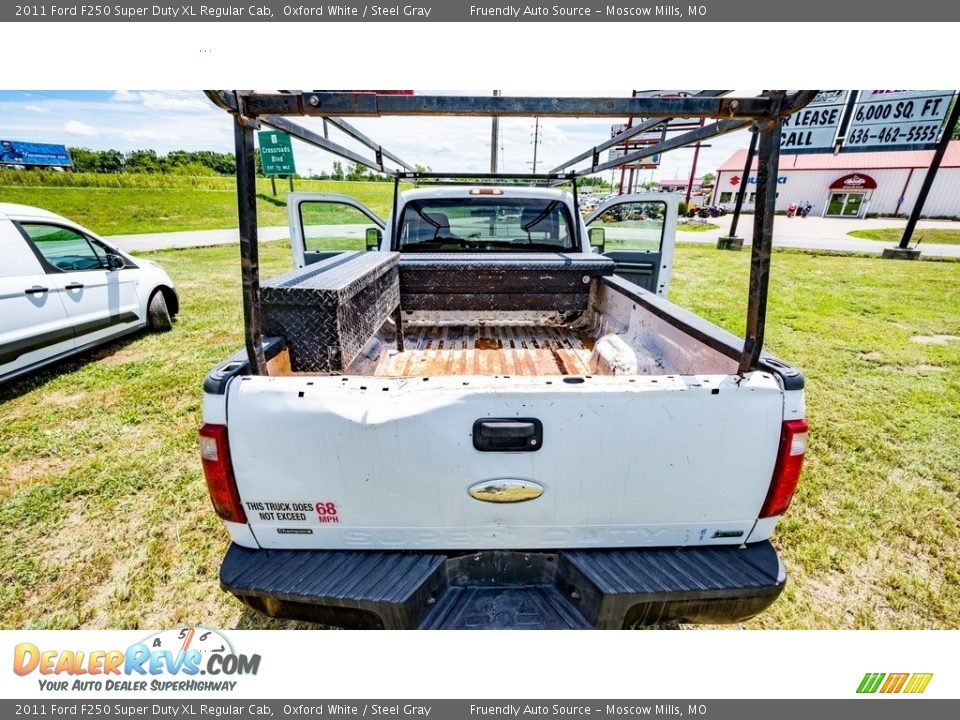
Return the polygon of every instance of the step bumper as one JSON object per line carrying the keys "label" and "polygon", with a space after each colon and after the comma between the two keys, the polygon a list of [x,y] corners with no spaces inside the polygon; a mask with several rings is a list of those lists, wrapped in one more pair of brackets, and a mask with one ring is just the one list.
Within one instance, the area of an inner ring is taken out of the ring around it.
{"label": "step bumper", "polygon": [[567,550],[547,552],[483,551],[464,553],[290,550],[257,550],[231,545],[220,569],[221,587],[256,610],[273,617],[311,621],[344,628],[422,629],[617,629],[668,623],[734,623],[749,619],[772,604],[786,584],[786,573],[773,546],[767,541],[736,547]]}

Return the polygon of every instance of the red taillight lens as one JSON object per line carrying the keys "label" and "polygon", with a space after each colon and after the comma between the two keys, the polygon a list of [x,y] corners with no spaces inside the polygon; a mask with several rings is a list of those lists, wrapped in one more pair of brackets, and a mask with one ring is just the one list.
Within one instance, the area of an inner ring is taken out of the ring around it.
{"label": "red taillight lens", "polygon": [[782,515],[789,506],[797,486],[801,472],[808,434],[808,426],[805,420],[788,420],[783,423],[778,455],[770,487],[759,517],[764,518]]}
{"label": "red taillight lens", "polygon": [[223,425],[206,423],[201,426],[199,433],[202,464],[209,494],[216,512],[224,520],[240,523],[246,523],[247,519],[241,503],[231,465],[228,442],[227,427]]}

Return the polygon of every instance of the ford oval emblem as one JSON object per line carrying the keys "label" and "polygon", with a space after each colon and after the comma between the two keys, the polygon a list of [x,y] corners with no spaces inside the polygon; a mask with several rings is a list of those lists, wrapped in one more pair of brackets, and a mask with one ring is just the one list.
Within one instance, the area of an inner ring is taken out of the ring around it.
{"label": "ford oval emblem", "polygon": [[482,481],[471,486],[468,491],[473,498],[481,501],[497,503],[515,503],[528,501],[540,497],[544,491],[544,486],[532,481],[508,478]]}

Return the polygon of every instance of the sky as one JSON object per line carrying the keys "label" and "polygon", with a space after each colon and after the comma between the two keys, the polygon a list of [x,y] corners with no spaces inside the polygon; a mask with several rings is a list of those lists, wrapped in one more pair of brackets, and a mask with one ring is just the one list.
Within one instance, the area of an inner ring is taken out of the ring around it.
{"label": "sky", "polygon": [[[228,114],[212,105],[200,90],[44,91],[0,91],[0,139],[54,143],[97,150],[116,149],[125,152],[137,149],[153,149],[161,155],[176,149],[233,152],[232,122]],[[489,171],[491,120],[483,118],[426,117],[348,118],[350,123],[410,164],[421,164],[442,172],[482,172]],[[550,118],[540,120],[541,142],[537,149],[537,171],[544,172],[609,138],[613,120]],[[500,123],[500,171],[530,173],[533,156],[534,119],[530,118],[501,118]],[[710,141],[710,147],[701,148],[697,175],[712,171],[749,142],[749,133],[741,131]],[[694,155],[692,148],[666,153],[658,170],[642,170],[642,179],[687,178]],[[301,176],[330,171],[335,156],[295,140],[294,151],[297,169]],[[330,139],[369,157],[372,153],[332,127]],[[480,90],[424,90],[416,91],[425,94],[488,94]],[[321,131],[320,119],[298,118],[302,125]],[[755,95],[756,91],[735,91],[734,95]],[[602,177],[611,179],[609,170]]]}

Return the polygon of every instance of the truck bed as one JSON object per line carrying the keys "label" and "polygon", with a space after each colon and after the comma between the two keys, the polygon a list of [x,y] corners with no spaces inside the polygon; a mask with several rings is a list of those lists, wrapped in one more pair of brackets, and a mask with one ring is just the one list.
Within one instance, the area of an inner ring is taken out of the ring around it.
{"label": "truck bed", "polygon": [[590,373],[590,359],[594,344],[593,336],[568,325],[548,324],[524,324],[508,322],[503,324],[483,323],[440,325],[428,324],[408,325],[404,327],[404,349],[402,353],[395,348],[382,347],[373,375],[378,376],[474,375],[584,375]]}

